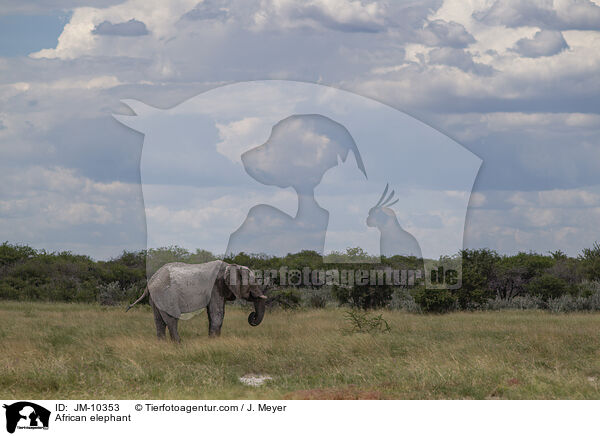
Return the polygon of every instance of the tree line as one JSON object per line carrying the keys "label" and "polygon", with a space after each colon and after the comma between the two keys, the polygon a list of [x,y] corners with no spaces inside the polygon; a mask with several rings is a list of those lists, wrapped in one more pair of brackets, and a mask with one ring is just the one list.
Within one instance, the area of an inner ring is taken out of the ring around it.
{"label": "tree line", "polygon": [[[458,289],[428,289],[420,282],[405,286],[356,284],[351,286],[302,284],[282,286],[275,278],[268,292],[271,305],[290,309],[302,307],[324,307],[328,305],[343,305],[367,309],[384,307],[415,312],[443,312],[455,310],[516,309],[544,309],[559,312],[583,310],[600,310],[600,245],[596,242],[593,247],[584,249],[577,257],[570,257],[560,251],[545,254],[521,252],[515,255],[502,255],[491,249],[465,249],[455,256],[462,261],[462,287]],[[306,251],[281,257],[241,254],[227,258],[219,257],[205,250],[190,251],[177,246],[136,251],[125,251],[118,257],[102,261],[69,252],[49,252],[22,245],[5,242],[0,245],[0,299],[121,304],[134,300],[143,290],[146,284],[146,277],[168,262],[200,263],[220,258],[228,262],[247,266],[256,270],[278,270],[283,267],[289,270],[362,269],[368,254],[359,248],[349,248],[343,253],[331,253],[325,265],[321,256],[316,252]],[[421,269],[422,261],[416,258],[396,256],[381,259],[376,268]]]}

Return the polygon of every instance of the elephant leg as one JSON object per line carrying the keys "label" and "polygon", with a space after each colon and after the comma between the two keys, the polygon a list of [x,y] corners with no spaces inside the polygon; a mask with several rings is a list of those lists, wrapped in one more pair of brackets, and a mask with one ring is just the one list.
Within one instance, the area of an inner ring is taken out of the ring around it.
{"label": "elephant leg", "polygon": [[168,328],[171,339],[175,342],[179,343],[181,340],[178,333],[178,319],[171,316],[162,310],[161,313],[162,317]]}
{"label": "elephant leg", "polygon": [[150,298],[150,303],[153,310],[157,336],[160,339],[165,339],[165,333],[167,325],[163,319],[159,310],[151,299]]}
{"label": "elephant leg", "polygon": [[225,298],[218,295],[214,295],[211,299],[207,308],[207,312],[209,321],[209,336],[216,337],[220,335],[221,329],[223,322],[225,311]]}

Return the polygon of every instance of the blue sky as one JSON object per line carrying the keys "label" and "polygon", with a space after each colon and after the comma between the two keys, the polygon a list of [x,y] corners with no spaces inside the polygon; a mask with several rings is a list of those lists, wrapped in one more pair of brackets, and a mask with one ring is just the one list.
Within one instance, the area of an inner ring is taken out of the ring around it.
{"label": "blue sky", "polygon": [[131,114],[121,99],[134,99],[165,110],[215,86],[247,80],[282,79],[320,83],[371,98],[407,113],[451,137],[483,160],[467,215],[464,242],[467,247],[490,247],[502,252],[563,250],[573,256],[599,239],[600,197],[600,3],[596,0],[475,0],[375,1],[311,0],[302,2],[289,0],[121,1],[54,0],[41,2],[8,0],[0,6],[0,186],[0,239],[55,250],[67,249],[104,258],[145,246],[145,223],[139,165],[143,136],[117,122],[111,114]]}
{"label": "blue sky", "polygon": [[4,57],[25,56],[32,52],[47,48],[55,48],[58,41],[58,38],[70,17],[64,12],[57,12],[57,13],[45,15],[6,15],[0,16],[0,56]]}

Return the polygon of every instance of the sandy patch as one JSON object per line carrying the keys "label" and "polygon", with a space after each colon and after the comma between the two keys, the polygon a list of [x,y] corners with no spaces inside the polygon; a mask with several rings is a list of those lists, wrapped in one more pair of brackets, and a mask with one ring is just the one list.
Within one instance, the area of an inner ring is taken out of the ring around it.
{"label": "sandy patch", "polygon": [[249,386],[257,387],[262,385],[267,381],[272,380],[272,377],[271,377],[267,375],[248,374],[239,378],[240,382]]}

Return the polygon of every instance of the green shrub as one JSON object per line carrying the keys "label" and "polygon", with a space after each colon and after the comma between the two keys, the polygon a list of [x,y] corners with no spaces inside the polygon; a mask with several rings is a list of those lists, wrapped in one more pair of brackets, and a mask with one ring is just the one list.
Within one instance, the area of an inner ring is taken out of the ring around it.
{"label": "green shrub", "polygon": [[10,265],[15,263],[21,261],[32,258],[37,254],[36,250],[30,247],[26,246],[9,244],[8,242],[5,242],[0,245],[0,266],[5,265]]}
{"label": "green shrub", "polygon": [[587,304],[587,310],[594,311],[600,311],[600,291],[599,291],[587,297],[586,296]]}
{"label": "green shrub", "polygon": [[286,309],[296,309],[300,307],[302,297],[301,296],[301,292],[297,290],[289,288],[289,289],[278,290],[274,290],[268,293],[268,305],[271,307],[280,307]]}
{"label": "green shrub", "polygon": [[503,257],[502,262],[503,265],[508,268],[512,268],[523,269],[522,276],[523,281],[527,282],[533,278],[541,275],[556,263],[556,259],[551,255],[543,255],[535,253],[529,253],[521,252],[516,255]]}
{"label": "green shrub", "polygon": [[577,285],[577,296],[588,297],[597,293],[600,293],[600,281],[584,281]]}
{"label": "green shrub", "polygon": [[545,301],[552,299],[558,298],[568,293],[569,286],[563,279],[547,274],[533,278],[526,286],[526,290],[529,295],[537,296],[541,298]]}
{"label": "green shrub", "polygon": [[460,307],[464,309],[469,309],[478,308],[485,304],[488,299],[493,297],[494,292],[489,285],[491,280],[494,276],[495,269],[501,258],[496,251],[485,249],[466,249],[461,251],[462,261],[462,287],[455,292]]}
{"label": "green shrub", "polygon": [[448,289],[420,289],[415,294],[415,300],[424,312],[445,313],[457,309],[457,299]]}
{"label": "green shrub", "polygon": [[20,294],[18,290],[10,284],[5,281],[4,282],[0,282],[0,299],[17,300],[21,299],[20,298]]}
{"label": "green shrub", "polygon": [[496,298],[497,299],[489,299],[482,307],[482,309],[489,310],[530,310],[543,309],[547,306],[542,299],[535,296],[526,295],[524,296],[518,296],[509,300]]}
{"label": "green shrub", "polygon": [[344,318],[349,326],[342,331],[349,334],[354,333],[390,333],[391,328],[386,320],[384,319],[382,314],[375,316],[369,316],[367,312],[353,309],[345,312]]}
{"label": "green shrub", "polygon": [[325,308],[330,301],[332,301],[331,289],[328,287],[324,287],[317,289],[304,289],[301,291],[302,295],[302,304],[307,307],[312,308]]}
{"label": "green shrub", "polygon": [[372,285],[364,285],[344,286],[332,285],[332,294],[337,301],[342,305],[349,305],[352,307],[360,308],[364,310],[369,309],[384,307],[390,303],[394,289],[388,285],[382,285],[378,286]]}
{"label": "green shrub", "polygon": [[323,297],[319,295],[315,294],[313,294],[309,296],[309,307],[314,308],[325,308],[327,303],[327,300]]}
{"label": "green shrub", "polygon": [[97,298],[100,305],[114,306],[124,299],[124,293],[120,286],[119,282],[115,281],[105,285],[100,285],[98,292]]}
{"label": "green shrub", "polygon": [[416,302],[412,294],[405,288],[398,288],[393,291],[392,297],[388,305],[388,309],[404,311],[410,313],[421,313],[422,311],[420,306]]}
{"label": "green shrub", "polygon": [[570,295],[562,295],[561,297],[549,299],[547,302],[547,307],[551,312],[558,313],[567,313],[579,310],[585,310],[586,303],[585,298],[579,297],[573,297]]}
{"label": "green shrub", "polygon": [[595,242],[592,248],[587,248],[583,249],[581,254],[578,258],[581,262],[584,273],[589,280],[600,280],[600,244],[597,242]]}

